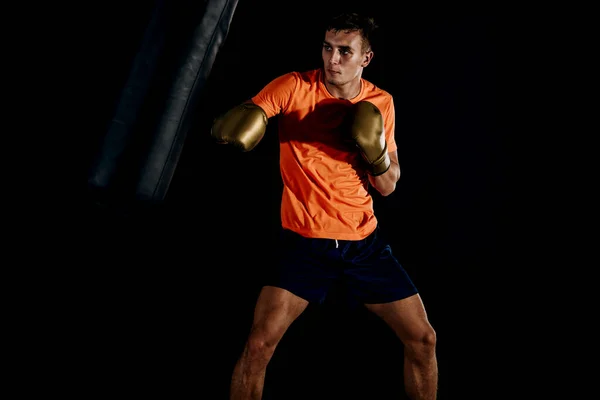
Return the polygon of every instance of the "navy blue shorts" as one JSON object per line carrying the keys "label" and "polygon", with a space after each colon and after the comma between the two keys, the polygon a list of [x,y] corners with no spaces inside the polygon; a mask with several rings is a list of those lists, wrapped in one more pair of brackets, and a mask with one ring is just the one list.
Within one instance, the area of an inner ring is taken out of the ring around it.
{"label": "navy blue shorts", "polygon": [[400,263],[393,255],[390,246],[382,238],[378,227],[373,233],[363,240],[355,241],[307,238],[289,230],[282,229],[280,236],[279,257],[274,273],[267,281],[267,285],[283,288],[310,302],[322,303],[333,284],[338,284],[341,280],[348,294],[355,300],[364,304],[385,303],[402,299],[418,293],[417,289]]}

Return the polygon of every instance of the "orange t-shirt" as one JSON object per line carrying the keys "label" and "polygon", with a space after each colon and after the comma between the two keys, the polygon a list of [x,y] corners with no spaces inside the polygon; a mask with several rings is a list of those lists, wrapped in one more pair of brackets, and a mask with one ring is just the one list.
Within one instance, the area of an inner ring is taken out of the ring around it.
{"label": "orange t-shirt", "polygon": [[282,226],[305,237],[345,240],[361,240],[373,232],[377,225],[372,198],[368,191],[368,177],[360,153],[342,123],[351,105],[362,100],[370,101],[379,108],[383,117],[385,133],[389,153],[397,149],[394,136],[395,114],[392,95],[361,78],[361,90],[358,96],[350,100],[344,100],[333,97],[328,91],[322,79],[322,69],[300,72],[291,72],[274,79],[255,96],[250,99],[265,111],[268,118],[278,116],[278,126],[280,149],[280,167],[283,184],[281,211]]}

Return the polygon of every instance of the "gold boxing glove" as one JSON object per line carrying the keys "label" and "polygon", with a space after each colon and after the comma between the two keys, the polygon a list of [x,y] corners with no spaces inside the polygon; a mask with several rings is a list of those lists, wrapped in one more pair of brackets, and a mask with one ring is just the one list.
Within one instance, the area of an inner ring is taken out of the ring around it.
{"label": "gold boxing glove", "polygon": [[387,145],[384,134],[384,128],[383,119],[380,110],[373,104],[367,101],[360,101],[354,105],[351,111],[350,126],[351,137],[355,142],[360,151],[363,158],[368,163],[368,171],[370,175],[375,176],[383,174],[389,169],[391,162],[387,150]]}
{"label": "gold boxing glove", "polygon": [[268,122],[268,119],[263,109],[252,103],[243,103],[231,109],[224,114],[215,119],[211,131],[211,135],[218,143],[227,144],[232,144],[237,148],[245,152],[252,150],[264,136]]}

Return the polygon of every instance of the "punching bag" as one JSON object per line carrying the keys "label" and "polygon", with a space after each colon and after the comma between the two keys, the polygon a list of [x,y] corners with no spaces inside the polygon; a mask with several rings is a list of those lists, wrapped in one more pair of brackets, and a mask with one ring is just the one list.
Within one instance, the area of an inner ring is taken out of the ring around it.
{"label": "punching bag", "polygon": [[193,32],[189,47],[180,62],[180,66],[175,75],[160,118],[157,124],[154,139],[147,153],[138,181],[136,193],[136,199],[146,202],[159,202],[164,199],[175,170],[190,123],[197,99],[206,82],[218,52],[225,39],[237,4],[237,0],[215,0],[207,2],[206,9],[197,27]]}
{"label": "punching bag", "polygon": [[123,171],[132,164],[127,152],[131,147],[135,147],[134,132],[139,120],[142,107],[146,101],[148,93],[154,79],[159,59],[162,54],[164,47],[168,16],[163,0],[157,0],[154,5],[150,20],[144,32],[143,38],[132,64],[126,81],[119,98],[112,118],[102,141],[101,146],[91,167],[88,178],[88,186],[97,198],[93,200],[102,202],[102,197],[108,197],[110,192],[118,193],[119,179]]}
{"label": "punching bag", "polygon": [[226,38],[238,0],[209,0],[202,2],[183,2],[169,3],[163,0],[158,0],[131,68],[98,154],[88,175],[88,186],[97,203],[107,201],[113,205],[154,204],[164,199],[175,171],[191,120],[194,116],[194,106],[206,82],[219,50]]}

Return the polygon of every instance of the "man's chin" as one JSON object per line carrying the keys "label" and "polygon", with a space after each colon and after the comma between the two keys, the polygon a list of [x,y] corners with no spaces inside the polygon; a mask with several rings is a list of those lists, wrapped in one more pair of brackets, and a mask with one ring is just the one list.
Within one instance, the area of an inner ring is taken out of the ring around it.
{"label": "man's chin", "polygon": [[336,76],[329,71],[327,70],[325,70],[325,76],[324,76],[327,83],[332,84],[336,84],[338,81]]}

